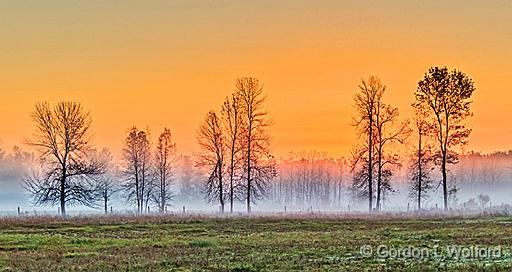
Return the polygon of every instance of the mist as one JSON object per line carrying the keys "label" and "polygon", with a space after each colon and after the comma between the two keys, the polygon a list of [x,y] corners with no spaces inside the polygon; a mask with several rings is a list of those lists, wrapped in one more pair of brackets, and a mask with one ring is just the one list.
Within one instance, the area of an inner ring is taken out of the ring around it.
{"label": "mist", "polygon": [[[278,159],[278,176],[269,182],[265,196],[254,201],[253,212],[276,212],[280,213],[309,212],[343,213],[367,211],[367,199],[359,197],[351,190],[352,173],[345,158],[335,158],[321,152],[299,152],[288,158]],[[449,183],[457,190],[450,198],[450,208],[454,210],[472,212],[490,209],[501,211],[509,211],[512,204],[509,193],[512,189],[512,151],[484,154],[472,152],[461,155],[458,163],[449,167]],[[33,154],[15,146],[10,150],[1,149],[0,154],[0,210],[3,215],[15,215],[19,206],[22,213],[37,214],[58,214],[58,205],[37,206],[33,204],[31,196],[23,186],[24,180],[38,163]],[[190,155],[179,155],[172,179],[172,199],[166,212],[179,213],[217,213],[221,210],[218,203],[206,201],[205,192],[205,182],[208,178],[195,166],[194,157]],[[416,211],[415,202],[409,197],[410,183],[406,169],[401,167],[392,178],[393,191],[384,196],[382,212],[395,212]],[[121,187],[124,181],[122,177],[116,176],[115,181],[118,190],[113,196],[108,209],[115,213],[134,213],[136,208],[133,204],[126,201],[126,196]],[[439,175],[435,175],[434,187],[422,204],[422,208],[427,211],[441,210],[443,201]],[[69,214],[103,214],[101,207],[94,208],[83,206],[69,206]],[[234,213],[241,213],[245,211],[245,203],[243,199],[234,202]],[[302,188],[298,184],[309,190],[307,196],[301,194]],[[150,212],[157,212],[156,207],[150,206]]]}

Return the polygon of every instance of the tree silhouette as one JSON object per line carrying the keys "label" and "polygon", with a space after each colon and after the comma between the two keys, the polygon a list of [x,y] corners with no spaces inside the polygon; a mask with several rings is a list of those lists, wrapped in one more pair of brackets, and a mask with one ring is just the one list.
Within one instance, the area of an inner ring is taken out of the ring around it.
{"label": "tree silhouette", "polygon": [[152,169],[150,144],[148,132],[139,130],[135,127],[129,128],[128,135],[124,142],[124,147],[122,151],[122,158],[124,165],[123,173],[125,178],[125,182],[123,187],[127,195],[127,201],[135,201],[137,206],[137,212],[141,213],[148,210],[148,205],[152,191],[153,182],[151,173]]}
{"label": "tree silhouette", "polygon": [[42,171],[25,180],[24,187],[33,195],[35,204],[39,205],[46,204],[60,204],[61,215],[66,216],[66,205],[79,205],[94,206],[94,198],[95,188],[91,178],[104,172],[104,165],[98,162],[90,161],[88,157],[90,133],[92,120],[89,113],[78,102],[59,102],[52,108],[47,102],[37,103],[31,115],[36,128],[34,136],[28,143],[37,149],[42,166]]}
{"label": "tree silhouette", "polygon": [[176,144],[172,140],[172,136],[170,130],[164,127],[164,131],[159,136],[155,152],[155,162],[154,160],[156,175],[156,181],[153,195],[154,201],[157,205],[160,212],[164,212],[166,207],[172,199],[171,183],[174,172],[174,165],[176,161]]}
{"label": "tree silhouette", "polygon": [[269,134],[268,129],[271,123],[267,118],[267,112],[262,108],[266,98],[263,93],[263,88],[258,79],[251,77],[243,77],[236,80],[236,90],[241,99],[245,125],[243,125],[241,142],[244,147],[243,151],[244,165],[244,172],[247,212],[251,213],[251,203],[260,198],[266,195],[268,183],[271,179],[277,176],[277,171],[275,165],[275,161],[269,150],[271,138]]}
{"label": "tree silhouette", "polygon": [[[392,172],[389,166],[401,166],[398,159],[398,155],[394,154],[387,154],[385,147],[390,144],[397,143],[403,144],[409,136],[411,132],[408,121],[406,121],[397,126],[393,126],[396,122],[399,115],[398,108],[392,106],[383,102],[382,99],[382,95],[385,91],[385,87],[383,85],[382,94],[378,96],[374,123],[375,125],[376,138],[377,172],[377,188],[376,207],[377,211],[381,210],[382,191],[391,191],[391,184],[389,180],[392,176]],[[387,178],[388,182],[384,182],[382,181]],[[388,169],[384,168],[388,165]]]}
{"label": "tree silhouette", "polygon": [[375,128],[375,121],[378,107],[378,103],[381,99],[385,89],[385,87],[377,77],[371,76],[366,80],[362,79],[359,86],[359,90],[354,97],[354,107],[356,111],[356,115],[353,119],[353,124],[356,128],[356,132],[359,138],[365,139],[365,144],[359,146],[353,153],[353,163],[352,170],[354,171],[357,164],[361,163],[366,166],[366,175],[358,175],[364,178],[368,183],[365,187],[367,191],[368,201],[368,208],[370,212],[373,210],[374,188],[373,180],[374,158],[374,154],[376,141]]}
{"label": "tree silhouette", "polygon": [[96,202],[99,207],[103,208],[105,214],[108,213],[108,206],[111,199],[115,193],[119,190],[117,182],[115,181],[116,171],[117,170],[115,165],[113,162],[113,156],[108,148],[104,148],[99,152],[95,149],[91,153],[92,160],[94,160],[105,166],[105,171],[102,175],[97,175],[94,179],[96,189],[95,198]]}
{"label": "tree silhouette", "polygon": [[445,67],[431,67],[419,83],[415,93],[416,99],[415,105],[424,107],[428,109],[429,119],[433,134],[438,144],[438,151],[442,175],[443,194],[444,202],[444,209],[448,211],[447,163],[456,162],[456,154],[450,151],[453,147],[466,144],[471,131],[465,127],[464,120],[471,115],[470,107],[471,101],[470,99],[475,89],[473,80],[461,71],[455,70],[450,71]]}
{"label": "tree silhouette", "polygon": [[214,111],[210,111],[205,118],[198,131],[197,138],[198,143],[201,149],[201,153],[197,157],[197,161],[196,165],[203,169],[209,174],[205,184],[208,202],[217,201],[221,204],[221,212],[224,213],[225,197],[224,176],[225,166],[224,162],[226,149],[224,141],[225,141],[219,117]]}
{"label": "tree silhouette", "polygon": [[432,188],[433,178],[432,180],[431,173],[432,155],[429,146],[425,144],[425,140],[430,130],[428,123],[426,121],[427,116],[426,109],[420,106],[421,107],[414,108],[415,113],[414,120],[417,136],[417,149],[414,153],[412,162],[409,168],[409,177],[411,181],[411,185],[409,194],[409,198],[417,202],[417,209],[421,211],[421,201],[429,197],[429,192]]}
{"label": "tree silhouette", "polygon": [[235,197],[235,184],[236,172],[242,170],[240,166],[242,161],[241,154],[242,148],[241,144],[242,130],[244,125],[243,118],[243,110],[240,97],[238,93],[234,93],[231,97],[227,96],[222,108],[222,115],[225,133],[226,135],[226,143],[228,146],[228,154],[229,158],[228,167],[228,172],[230,180],[229,187],[230,211],[233,214],[233,205]]}

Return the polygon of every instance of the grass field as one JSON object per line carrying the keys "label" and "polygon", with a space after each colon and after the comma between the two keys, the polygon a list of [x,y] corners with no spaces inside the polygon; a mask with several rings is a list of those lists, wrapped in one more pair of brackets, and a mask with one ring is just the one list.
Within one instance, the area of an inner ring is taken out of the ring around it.
{"label": "grass field", "polygon": [[[367,270],[396,271],[404,270],[411,271],[444,270],[467,271],[512,271],[512,217],[460,218],[433,218],[423,219],[382,216],[377,218],[365,216],[289,215],[288,217],[268,216],[218,218],[203,216],[170,216],[136,217],[125,216],[72,218],[65,220],[57,218],[0,218],[0,266],[2,270],[60,271],[77,270],[100,271],[268,271],[363,271]],[[424,256],[420,258],[405,256],[398,258],[360,254],[360,247],[367,244],[374,250],[380,247],[399,249],[414,247],[437,252],[441,247],[440,256]],[[449,245],[492,247],[501,246],[501,255],[490,258],[454,258],[442,249]]]}

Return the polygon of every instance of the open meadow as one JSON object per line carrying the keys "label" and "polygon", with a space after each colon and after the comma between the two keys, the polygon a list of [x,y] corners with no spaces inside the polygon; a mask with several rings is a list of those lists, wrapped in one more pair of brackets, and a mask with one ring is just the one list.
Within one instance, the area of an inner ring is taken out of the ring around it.
{"label": "open meadow", "polygon": [[[145,216],[139,217],[125,215],[92,217],[74,217],[67,219],[56,217],[7,217],[0,220],[0,266],[2,271],[60,271],[64,270],[109,271],[365,271],[373,270],[390,271],[438,271],[510,271],[512,267],[512,218],[503,216],[471,217],[450,217],[429,216],[420,218],[391,215],[319,215],[289,214],[285,216],[272,215],[227,217],[192,215]],[[472,250],[471,256],[449,251],[455,248]],[[476,246],[488,250],[486,254],[474,255]],[[420,250],[406,252],[407,248]]]}

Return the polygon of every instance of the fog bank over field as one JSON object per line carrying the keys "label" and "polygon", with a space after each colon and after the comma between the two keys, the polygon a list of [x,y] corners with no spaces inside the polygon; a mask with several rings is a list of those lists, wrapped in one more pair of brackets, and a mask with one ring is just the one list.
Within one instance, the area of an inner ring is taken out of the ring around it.
{"label": "fog bank over field", "polygon": [[[314,156],[306,156],[302,156],[296,155],[298,163],[283,158],[278,161],[278,176],[269,184],[266,197],[255,201],[254,212],[340,212],[367,211],[367,200],[359,197],[351,190],[352,175],[346,161],[342,158],[332,158],[322,153],[318,153]],[[451,186],[456,189],[450,197],[450,208],[472,211],[512,204],[510,193],[512,189],[512,151],[487,154],[467,153],[460,157],[460,162],[450,166],[449,179]],[[3,214],[16,214],[19,206],[22,212],[58,213],[58,206],[34,206],[31,201],[31,197],[23,187],[23,179],[32,172],[37,164],[34,155],[15,146],[12,150],[0,150],[0,209]],[[167,208],[167,212],[183,212],[198,213],[202,212],[211,213],[219,212],[219,203],[208,203],[205,198],[204,187],[206,177],[195,167],[194,158],[190,156],[180,155],[172,179],[172,190],[173,197]],[[392,178],[392,192],[384,196],[383,211],[412,211],[416,209],[415,202],[409,197],[410,183],[405,167],[401,167]],[[120,189],[124,178],[117,176],[112,176],[118,190],[114,195],[109,205],[114,212],[134,212],[136,208],[131,201],[127,203],[125,193]],[[442,194],[437,175],[434,187],[422,204],[425,210],[442,209]],[[103,213],[103,208],[99,204],[97,208],[79,206],[69,207],[70,214],[83,213]],[[245,212],[245,205],[243,199],[235,202],[234,212]],[[157,208],[150,205],[150,212],[158,212]]]}

